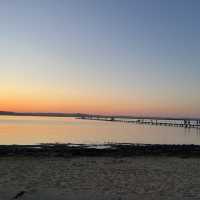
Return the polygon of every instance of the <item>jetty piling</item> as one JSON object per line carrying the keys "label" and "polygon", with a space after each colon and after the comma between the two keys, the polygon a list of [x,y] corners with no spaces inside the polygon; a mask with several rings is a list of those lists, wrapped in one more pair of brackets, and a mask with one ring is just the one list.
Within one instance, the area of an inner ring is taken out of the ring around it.
{"label": "jetty piling", "polygon": [[119,122],[128,123],[139,124],[148,125],[163,126],[180,127],[189,128],[193,128],[200,129],[200,119],[196,119],[178,118],[164,118],[146,117],[130,117],[124,118],[126,117],[107,116],[97,116],[90,115],[86,116],[82,116],[78,118],[80,119],[87,120],[98,120],[102,121]]}

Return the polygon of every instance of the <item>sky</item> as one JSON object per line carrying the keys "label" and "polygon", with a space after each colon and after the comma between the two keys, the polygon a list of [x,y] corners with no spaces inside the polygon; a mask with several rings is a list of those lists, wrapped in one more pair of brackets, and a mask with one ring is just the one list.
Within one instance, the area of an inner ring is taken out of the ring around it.
{"label": "sky", "polygon": [[74,112],[106,114],[174,116],[200,117],[200,94],[199,90],[200,82],[200,38],[200,1],[196,0],[147,0],[38,0],[0,0],[0,110],[31,112]]}

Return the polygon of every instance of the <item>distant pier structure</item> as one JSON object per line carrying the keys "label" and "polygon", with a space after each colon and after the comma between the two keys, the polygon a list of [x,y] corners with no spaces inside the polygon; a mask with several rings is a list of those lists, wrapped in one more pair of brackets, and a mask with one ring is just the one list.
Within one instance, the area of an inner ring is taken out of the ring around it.
{"label": "distant pier structure", "polygon": [[83,116],[79,117],[79,119],[90,120],[111,121],[109,122],[120,122],[138,124],[143,124],[161,126],[170,126],[175,127],[194,128],[199,128],[200,130],[200,119],[192,118],[173,118],[165,117],[167,118],[161,117],[126,117],[110,116],[92,115],[86,115],[88,116]]}

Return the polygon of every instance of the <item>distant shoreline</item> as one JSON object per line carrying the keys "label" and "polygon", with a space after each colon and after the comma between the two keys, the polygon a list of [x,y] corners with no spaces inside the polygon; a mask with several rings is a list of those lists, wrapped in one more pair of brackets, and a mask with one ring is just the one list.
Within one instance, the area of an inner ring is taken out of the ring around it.
{"label": "distant shoreline", "polygon": [[39,116],[43,117],[41,116],[48,117],[78,117],[85,116],[84,114],[74,113],[39,113],[23,112],[14,112],[0,111],[0,116]]}
{"label": "distant shoreline", "polygon": [[167,156],[190,157],[200,157],[200,145],[179,145],[143,144],[122,143],[110,144],[91,145],[83,144],[53,144],[49,144],[29,145],[0,145],[0,157],[7,156],[18,156],[49,157],[82,157],[86,156],[93,157],[95,156],[100,157],[124,157],[145,156]]}
{"label": "distant shoreline", "polygon": [[56,117],[67,117],[82,118],[86,117],[108,118],[112,118],[131,119],[146,119],[165,120],[200,120],[200,117],[180,117],[154,116],[143,116],[125,115],[111,115],[95,114],[77,113],[68,113],[50,112],[22,112],[4,111],[0,111],[0,116],[32,116]]}

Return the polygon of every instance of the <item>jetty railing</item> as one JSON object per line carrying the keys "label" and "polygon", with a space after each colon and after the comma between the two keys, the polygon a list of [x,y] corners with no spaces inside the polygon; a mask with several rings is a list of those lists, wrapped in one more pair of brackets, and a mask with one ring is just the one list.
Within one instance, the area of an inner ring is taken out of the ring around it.
{"label": "jetty railing", "polygon": [[98,120],[102,121],[121,122],[125,123],[142,124],[150,125],[163,126],[179,127],[190,128],[199,128],[200,130],[200,119],[195,119],[189,118],[191,119],[183,118],[168,118],[144,117],[132,117],[126,118],[110,116],[98,116],[90,115],[92,116],[87,115],[89,116],[83,116],[78,118],[78,119],[89,120]]}

